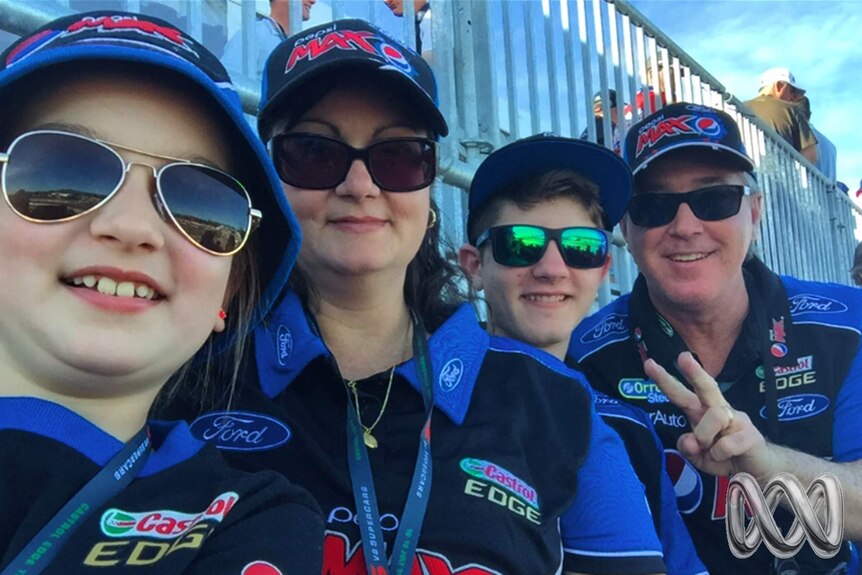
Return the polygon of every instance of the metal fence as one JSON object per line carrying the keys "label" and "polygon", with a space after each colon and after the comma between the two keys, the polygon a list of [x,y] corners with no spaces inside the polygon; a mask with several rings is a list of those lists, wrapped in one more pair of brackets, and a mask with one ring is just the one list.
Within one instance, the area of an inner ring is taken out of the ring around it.
{"label": "metal fence", "polygon": [[[862,212],[813,166],[748,111],[743,104],[625,0],[433,0],[429,26],[431,50],[426,52],[438,79],[441,107],[452,131],[441,144],[440,179],[433,189],[445,231],[455,246],[463,240],[467,189],[475,169],[488,152],[517,138],[544,131],[602,141],[613,148],[633,121],[670,102],[688,101],[724,109],[738,120],[747,148],[758,166],[758,179],[764,190],[765,212],[756,249],[772,270],[808,279],[850,283],[849,269],[855,244],[853,210]],[[254,69],[256,3],[249,0],[39,0],[0,0],[0,47],[53,18],[67,13],[109,7],[151,13],[176,22],[219,55],[230,32],[237,29],[243,38],[241,70],[232,70],[247,113],[254,114],[259,97],[259,70]],[[329,18],[360,17],[377,23],[409,45],[415,46],[413,3],[405,0],[403,19],[394,18],[382,0],[318,0],[312,24]],[[599,290],[599,305],[630,289],[637,271],[617,232],[610,280]],[[602,122],[602,133],[597,135],[593,112],[593,93],[601,92],[604,118],[611,117],[608,90],[616,90],[620,125]],[[302,29],[301,2],[291,3],[291,33]]]}

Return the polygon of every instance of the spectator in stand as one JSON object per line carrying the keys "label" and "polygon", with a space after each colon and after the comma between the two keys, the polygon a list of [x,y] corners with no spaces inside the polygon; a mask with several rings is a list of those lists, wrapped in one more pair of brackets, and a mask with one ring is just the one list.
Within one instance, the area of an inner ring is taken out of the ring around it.
{"label": "spectator in stand", "polygon": [[[613,148],[615,152],[619,153],[620,149],[619,140],[619,134],[617,130],[618,122],[617,94],[614,89],[608,89],[609,101],[609,108],[611,120],[611,133],[614,144]],[[604,122],[603,101],[601,90],[594,95],[594,107],[593,107],[595,123],[596,136],[598,145],[604,145],[604,130],[603,126]],[[579,137],[584,140],[588,139],[588,131],[586,127]]]}
{"label": "spectator in stand", "polygon": [[[248,75],[257,78],[261,77],[267,57],[279,43],[286,38],[290,30],[290,0],[270,0],[270,16],[265,16],[258,14],[254,29],[257,53],[253,69],[248,70]],[[221,60],[224,67],[233,75],[238,75],[243,71],[242,58],[242,41],[241,32],[237,32],[230,39],[226,45]],[[318,0],[302,0],[302,21],[309,21],[311,8]]]}
{"label": "spectator in stand", "polygon": [[834,183],[837,179],[837,150],[834,144],[820,132],[819,132],[811,122],[811,109],[809,97],[803,95],[797,103],[805,119],[809,122],[809,126],[817,141],[817,158],[816,167]]}
{"label": "spectator in stand", "polygon": [[860,186],[855,193],[855,195],[858,199],[861,195],[862,197],[862,180],[860,180]]}
{"label": "spectator in stand", "polygon": [[801,110],[793,104],[805,95],[805,90],[798,85],[794,76],[787,68],[777,67],[766,71],[761,75],[759,96],[745,103],[755,114],[812,163],[816,164],[818,159],[817,148],[817,140]]}
{"label": "spectator in stand", "polygon": [[862,242],[856,246],[854,257],[854,265],[850,272],[853,280],[856,285],[862,287]]}
{"label": "spectator in stand", "polygon": [[[677,102],[635,124],[628,132],[623,151],[635,178],[634,193],[620,227],[640,272],[632,291],[580,323],[572,337],[569,352],[595,388],[648,411],[668,453],[677,459],[676,482],[680,506],[699,555],[713,574],[744,575],[787,573],[791,566],[800,574],[846,573],[841,566],[853,556],[849,543],[834,557],[822,560],[806,545],[791,559],[778,561],[763,546],[747,559],[737,559],[728,548],[725,520],[729,477],[741,471],[751,474],[762,487],[779,472],[791,472],[806,486],[823,473],[833,473],[844,487],[844,540],[862,539],[862,401],[862,348],[860,344],[862,291],[846,286],[808,281],[775,274],[750,251],[759,227],[763,200],[736,121],[723,111]],[[794,515],[781,505],[773,513],[781,532],[786,534]],[[691,125],[710,127],[709,133],[683,133],[670,129],[685,117]]]}
{"label": "spectator in stand", "polygon": [[[629,170],[623,161],[609,150],[594,144],[545,133],[517,141],[494,152],[481,164],[471,183],[468,234],[471,243],[461,246],[458,259],[474,290],[484,292],[488,313],[487,328],[490,334],[520,340],[552,355],[576,369],[577,365],[566,355],[572,331],[588,312],[610,267],[610,233],[623,215],[631,194]],[[638,478],[643,485],[669,573],[676,575],[702,575],[707,571],[697,556],[679,513],[674,488],[666,472],[664,451],[646,412],[595,391],[592,399],[602,419],[620,435]],[[571,527],[570,517],[564,516],[561,523],[563,534]]]}
{"label": "spectator in stand", "polygon": [[[415,23],[415,40],[416,44],[415,51],[425,57],[431,50],[431,39],[430,28],[431,6],[429,0],[413,0]],[[395,16],[399,17],[403,17],[404,9],[404,0],[383,0]]]}

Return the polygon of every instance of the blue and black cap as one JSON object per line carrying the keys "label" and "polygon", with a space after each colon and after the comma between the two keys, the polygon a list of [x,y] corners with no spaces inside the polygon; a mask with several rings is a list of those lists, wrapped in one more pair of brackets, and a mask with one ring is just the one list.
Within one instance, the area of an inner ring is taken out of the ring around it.
{"label": "blue and black cap", "polygon": [[752,159],[748,156],[737,124],[730,115],[720,110],[695,104],[681,102],[668,105],[633,125],[626,134],[624,150],[624,157],[634,175],[647,168],[652,161],[671,151],[687,148],[701,148],[705,154],[716,153],[721,155],[743,171],[753,173],[755,169]]}
{"label": "blue and black cap", "polygon": [[167,82],[181,77],[222,114],[242,164],[244,182],[254,206],[262,211],[263,217],[256,234],[263,249],[259,250],[258,262],[262,291],[254,323],[267,314],[284,289],[299,250],[300,229],[283,193],[280,181],[264,147],[244,118],[239,98],[227,73],[215,56],[193,38],[169,22],[145,15],[115,11],[96,11],[62,17],[19,39],[0,56],[0,101],[8,101],[9,96],[37,77],[51,78],[58,70],[83,63],[104,64],[107,71],[113,64],[134,70],[136,66],[163,73]]}
{"label": "blue and black cap", "polygon": [[332,73],[353,69],[365,70],[391,79],[406,90],[437,135],[446,137],[449,127],[439,109],[436,81],[428,63],[419,55],[367,21],[359,19],[344,19],[314,27],[289,37],[274,50],[268,59],[265,69],[258,120],[258,130],[264,141],[270,140],[274,116],[302,99],[302,95]]}
{"label": "blue and black cap", "polygon": [[491,153],[478,168],[471,183],[468,199],[468,229],[477,210],[489,202],[493,196],[514,182],[527,179],[554,170],[572,170],[592,181],[599,188],[599,198],[604,214],[604,228],[610,231],[623,217],[632,194],[632,176],[626,165],[620,157],[609,149],[588,141],[558,136],[550,133],[543,133],[513,142]]}

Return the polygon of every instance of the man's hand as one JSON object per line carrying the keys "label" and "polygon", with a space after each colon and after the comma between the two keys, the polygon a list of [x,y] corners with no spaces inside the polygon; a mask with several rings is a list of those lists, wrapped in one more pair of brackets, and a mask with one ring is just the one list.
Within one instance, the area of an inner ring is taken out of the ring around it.
{"label": "man's hand", "polygon": [[747,414],[733,409],[724,397],[715,381],[697,362],[690,352],[683,352],[677,359],[679,370],[694,390],[687,388],[652,359],[648,359],[644,364],[646,375],[655,381],[663,392],[673,404],[682,409],[691,424],[692,432],[683,434],[678,440],[677,449],[699,469],[712,475],[727,476],[739,471],[745,471],[760,479],[761,473],[768,473],[769,466],[762,460],[768,456],[765,438],[753,424]]}

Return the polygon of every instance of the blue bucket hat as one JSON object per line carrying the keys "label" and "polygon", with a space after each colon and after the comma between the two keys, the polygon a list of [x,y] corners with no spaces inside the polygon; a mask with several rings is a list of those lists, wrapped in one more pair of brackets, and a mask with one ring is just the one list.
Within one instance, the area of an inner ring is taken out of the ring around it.
{"label": "blue bucket hat", "polygon": [[[49,77],[59,69],[86,62],[123,65],[124,70],[139,66],[163,72],[167,81],[180,76],[197,89],[202,101],[209,101],[221,112],[231,133],[230,138],[242,160],[245,184],[254,206],[264,214],[256,233],[259,245],[258,264],[261,281],[261,297],[252,319],[252,328],[266,315],[284,291],[300,245],[300,229],[283,192],[279,179],[263,145],[244,118],[239,98],[226,71],[215,56],[193,38],[169,22],[145,15],[115,11],[95,11],[58,18],[15,42],[0,57],[0,101],[6,100],[17,89],[36,76]],[[222,337],[220,347],[233,339]]]}

